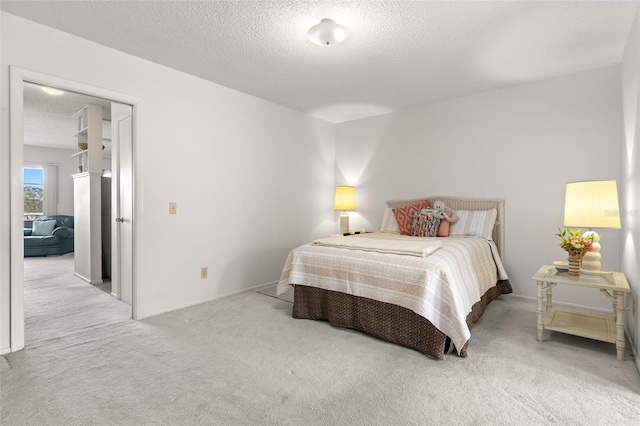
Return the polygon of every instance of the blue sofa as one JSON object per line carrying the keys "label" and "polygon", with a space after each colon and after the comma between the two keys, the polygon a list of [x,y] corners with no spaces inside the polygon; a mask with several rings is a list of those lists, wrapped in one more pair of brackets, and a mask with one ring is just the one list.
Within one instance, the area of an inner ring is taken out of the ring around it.
{"label": "blue sofa", "polygon": [[[54,215],[52,216],[45,216],[38,219],[33,222],[34,228],[24,228],[24,257],[31,257],[53,255],[60,255],[74,251],[74,216]],[[50,235],[33,235],[33,230],[38,222],[50,221],[48,220],[56,220],[55,226]]]}

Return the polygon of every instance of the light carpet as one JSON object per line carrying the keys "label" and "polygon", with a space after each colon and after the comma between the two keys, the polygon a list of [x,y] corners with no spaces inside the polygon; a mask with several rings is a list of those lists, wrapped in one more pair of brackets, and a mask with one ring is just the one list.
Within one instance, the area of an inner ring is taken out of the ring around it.
{"label": "light carpet", "polygon": [[60,256],[25,258],[25,282],[24,289],[25,311],[25,342],[27,347],[35,347],[40,341],[58,338],[90,328],[96,328],[130,320],[132,307],[102,292],[99,286],[93,286],[74,276],[74,261],[73,252]]}
{"label": "light carpet", "polygon": [[[544,343],[537,343],[535,302],[505,295],[492,303],[472,331],[468,359],[450,355],[437,362],[417,352],[349,330],[332,327],[325,322],[292,319],[290,302],[254,292],[248,292],[139,321],[123,319],[120,306],[102,305],[101,319],[71,316],[71,332],[37,340],[22,351],[1,357],[1,425],[150,425],[243,425],[339,425],[454,424],[495,425],[596,424],[637,425],[640,418],[640,377],[629,354],[624,362],[616,361],[614,345],[548,332]],[[57,281],[55,292],[83,293],[88,300],[73,299],[74,305],[111,297],[97,289],[95,294],[79,290],[76,282],[65,288]],[[50,314],[41,308],[48,321],[65,321]]]}

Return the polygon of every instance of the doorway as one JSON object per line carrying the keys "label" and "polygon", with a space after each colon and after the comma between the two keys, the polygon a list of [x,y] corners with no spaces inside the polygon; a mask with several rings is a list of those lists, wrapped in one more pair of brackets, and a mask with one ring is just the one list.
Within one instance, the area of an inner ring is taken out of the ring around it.
{"label": "doorway", "polygon": [[[11,138],[11,267],[10,326],[10,335],[11,353],[24,348],[24,245],[22,232],[16,232],[24,226],[23,207],[23,179],[24,155],[22,150],[24,143],[24,127],[25,107],[23,86],[30,83],[94,97],[111,102],[129,105],[131,121],[130,136],[130,150],[119,153],[120,157],[128,155],[131,166],[129,180],[131,187],[129,191],[132,200],[127,200],[131,205],[131,217],[123,218],[118,210],[116,216],[127,220],[131,236],[130,241],[125,242],[127,258],[120,257],[120,263],[127,266],[132,275],[131,280],[131,318],[141,319],[139,306],[141,302],[139,291],[135,278],[135,255],[136,251],[134,225],[135,199],[133,199],[135,186],[135,160],[133,147],[138,141],[138,124],[137,119],[141,105],[140,99],[123,94],[54,77],[27,70],[11,67],[10,72]],[[114,233],[116,239],[112,242],[119,253],[124,242],[120,239],[121,233]]]}

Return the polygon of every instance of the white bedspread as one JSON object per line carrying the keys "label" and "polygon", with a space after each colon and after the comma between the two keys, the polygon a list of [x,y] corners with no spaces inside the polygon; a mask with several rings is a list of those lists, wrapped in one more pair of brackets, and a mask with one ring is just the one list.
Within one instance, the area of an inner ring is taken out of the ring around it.
{"label": "white bedspread", "polygon": [[[486,291],[495,285],[498,279],[508,279],[496,254],[497,264],[492,253],[498,253],[494,243],[478,237],[449,237],[445,238],[428,238],[441,242],[440,247],[428,256],[402,255],[308,244],[298,247],[289,253],[277,287],[279,295],[295,284],[322,288],[402,306],[424,317],[451,339],[459,352],[471,335],[466,323],[466,318],[472,307]],[[380,239],[411,242],[418,238],[387,233],[372,233],[344,238]]]}

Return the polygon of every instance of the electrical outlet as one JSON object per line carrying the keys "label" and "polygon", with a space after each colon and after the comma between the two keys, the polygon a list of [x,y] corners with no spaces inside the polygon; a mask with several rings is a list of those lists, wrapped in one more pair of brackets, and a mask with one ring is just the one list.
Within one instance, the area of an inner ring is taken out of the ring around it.
{"label": "electrical outlet", "polygon": [[169,214],[177,214],[177,203],[175,202],[170,202],[169,205]]}
{"label": "electrical outlet", "polygon": [[207,278],[207,267],[202,267],[201,270],[201,277],[202,279]]}
{"label": "electrical outlet", "polygon": [[632,299],[632,316],[635,317],[636,317],[636,300],[634,299]]}

